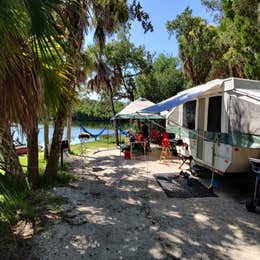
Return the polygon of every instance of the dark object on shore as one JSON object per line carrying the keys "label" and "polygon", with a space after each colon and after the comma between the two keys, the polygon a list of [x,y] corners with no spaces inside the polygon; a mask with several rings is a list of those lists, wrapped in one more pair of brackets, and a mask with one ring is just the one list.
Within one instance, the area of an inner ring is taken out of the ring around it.
{"label": "dark object on shore", "polygon": [[23,155],[27,154],[28,150],[26,145],[16,145],[15,148],[16,152],[19,157],[19,155]]}
{"label": "dark object on shore", "polygon": [[81,132],[80,133],[78,137],[79,139],[84,138],[90,138],[90,134],[89,133]]}
{"label": "dark object on shore", "polygon": [[12,142],[14,142],[16,152],[18,156],[21,155],[27,154],[28,151],[27,146],[26,144],[23,144],[18,138]]}

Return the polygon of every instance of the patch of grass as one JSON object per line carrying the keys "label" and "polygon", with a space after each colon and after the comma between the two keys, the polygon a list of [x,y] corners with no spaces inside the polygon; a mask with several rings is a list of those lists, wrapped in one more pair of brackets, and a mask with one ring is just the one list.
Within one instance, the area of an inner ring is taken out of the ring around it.
{"label": "patch of grass", "polygon": [[[38,156],[39,160],[39,172],[41,176],[44,172],[46,165],[46,161],[44,159],[44,152],[40,151]],[[27,168],[28,161],[27,159],[27,155],[22,155],[24,156],[19,156],[19,160],[24,172],[26,172]]]}
{"label": "patch of grass", "polygon": [[[87,148],[87,150],[90,149],[106,148],[110,149],[115,147],[115,137],[110,135],[102,135],[98,140],[94,141],[86,141],[86,143],[84,144]],[[71,154],[78,155],[80,155],[81,151],[81,144],[74,144],[76,145],[71,145],[70,150],[71,148]]]}
{"label": "patch of grass", "polygon": [[[59,211],[59,205],[66,202],[66,198],[59,196],[49,196],[44,192],[42,193],[46,195],[39,195],[35,193],[31,190],[30,184],[27,179],[20,178],[14,179],[13,176],[3,175],[1,173],[0,178],[0,237],[5,235],[11,235],[12,231],[12,226],[20,220],[26,220],[35,222],[37,218],[36,205],[45,208],[45,205],[49,205],[52,210]],[[76,178],[74,176],[68,172],[69,168],[69,164],[64,162],[64,166],[60,168],[58,172],[56,184],[60,184],[65,185]],[[46,165],[43,152],[39,152],[39,165],[40,183],[45,184],[45,179],[44,172]],[[27,169],[27,156],[20,156],[19,159],[25,173]],[[45,187],[47,188],[52,187],[47,185]]]}
{"label": "patch of grass", "polygon": [[[59,183],[64,185],[75,179],[75,177],[71,174],[68,171],[69,167],[69,163],[65,162],[63,166],[59,168],[57,177],[57,181],[58,185]],[[47,162],[44,159],[44,152],[39,152],[39,172],[40,182],[44,188],[46,186],[45,183],[45,178],[44,173],[46,165]],[[24,171],[26,172],[27,168],[27,163],[28,163],[26,154],[25,156],[20,156],[19,159]]]}
{"label": "patch of grass", "polygon": [[70,148],[70,154],[75,155],[80,155],[81,151],[81,144],[74,144],[76,145],[71,145]]}
{"label": "patch of grass", "polygon": [[68,172],[61,169],[59,169],[57,177],[57,181],[60,185],[61,184],[65,185],[72,181],[76,179],[77,178]]}
{"label": "patch of grass", "polygon": [[21,219],[24,219],[32,221],[35,219],[36,215],[34,208],[30,204],[28,199],[32,195],[30,188],[29,190],[25,180],[19,179],[11,181],[11,180],[5,177],[6,178],[1,178],[0,185],[0,234],[4,235],[11,232],[11,226]]}

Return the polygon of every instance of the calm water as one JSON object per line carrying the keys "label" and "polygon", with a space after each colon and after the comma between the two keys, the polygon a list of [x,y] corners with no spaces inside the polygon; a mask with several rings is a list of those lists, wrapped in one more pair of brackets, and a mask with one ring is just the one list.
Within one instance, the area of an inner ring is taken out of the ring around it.
{"label": "calm water", "polygon": [[[90,133],[95,134],[97,134],[103,129],[106,124],[107,123],[94,123],[96,124],[90,123],[84,123],[86,124],[82,124],[86,130],[87,129]],[[74,144],[80,143],[78,136],[82,130],[81,129],[79,125],[74,125],[72,126],[71,135],[71,143]],[[42,124],[39,124],[39,135],[38,137],[39,145],[43,146],[44,144],[44,129]],[[18,136],[19,140],[23,143],[26,143],[26,139],[25,137],[21,135],[20,131],[15,128],[13,129],[14,135],[14,141]],[[102,135],[107,135],[107,134],[111,135],[114,134],[114,130],[110,129],[112,128],[111,124],[107,126],[109,127],[105,130]],[[54,129],[51,125],[49,128],[49,139],[51,140],[53,133]],[[67,128],[64,129],[63,139],[66,139]],[[89,141],[95,141],[95,139],[90,137]]]}

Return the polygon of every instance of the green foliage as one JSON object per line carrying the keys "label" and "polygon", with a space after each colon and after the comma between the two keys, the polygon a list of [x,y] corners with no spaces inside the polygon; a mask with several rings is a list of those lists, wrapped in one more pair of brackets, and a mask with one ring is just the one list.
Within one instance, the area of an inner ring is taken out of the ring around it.
{"label": "green foliage", "polygon": [[31,195],[31,191],[28,185],[24,179],[17,179],[14,183],[11,179],[2,176],[0,182],[0,236],[2,232],[9,232],[12,225],[21,219],[27,219],[33,221],[35,218],[35,212],[34,208],[30,205],[29,198]]}
{"label": "green foliage", "polygon": [[259,48],[259,28],[258,7],[257,0],[252,0],[248,1],[244,0],[202,0],[202,3],[213,12],[217,12],[219,25],[213,26],[209,25],[206,21],[199,17],[192,17],[192,11],[188,8],[180,15],[166,25],[168,32],[171,34],[175,33],[179,44],[180,54],[183,70],[188,79],[193,81],[194,86],[216,78],[235,77],[258,79],[260,74]]}
{"label": "green foliage", "polygon": [[184,80],[183,75],[179,66],[178,59],[174,57],[168,56],[161,54],[155,60],[152,65],[152,70],[147,74],[141,75],[137,77],[138,94],[143,97],[156,103],[175,95],[184,88]]}
{"label": "green foliage", "polygon": [[[99,121],[110,120],[113,114],[112,111],[111,106],[107,97],[107,96],[101,98],[101,100],[93,100],[87,97],[85,97],[78,102],[74,107],[73,109],[73,113],[72,117],[74,121],[78,121],[82,122],[87,121]],[[124,104],[118,101],[115,101],[114,104],[116,112],[118,112],[123,109],[124,105]]]}
{"label": "green foliage", "polygon": [[66,171],[62,170],[59,170],[58,173],[57,178],[57,182],[60,184],[65,185],[76,179],[75,176],[74,176]]}
{"label": "green foliage", "polygon": [[113,40],[107,44],[104,50],[104,54],[106,55],[107,61],[110,67],[115,69],[121,77],[122,81],[122,86],[119,91],[114,95],[120,98],[126,98],[132,101],[134,101],[136,94],[137,89],[135,77],[139,75],[148,73],[151,69],[152,55],[146,51],[144,46],[136,46],[131,42],[129,40],[125,32],[120,32],[117,40]]}
{"label": "green foliage", "polygon": [[201,0],[202,5],[206,6],[208,12],[209,10],[213,16],[214,20],[217,22],[219,22],[223,14],[222,7],[222,0]]}
{"label": "green foliage", "polygon": [[[43,175],[45,169],[46,163],[46,161],[44,159],[44,152],[40,152],[38,153],[39,163],[39,174],[42,175]],[[27,159],[27,155],[22,155],[24,156],[19,156],[19,160],[21,165],[22,166],[24,171],[28,170],[27,169],[28,160]]]}
{"label": "green foliage", "polygon": [[[56,182],[57,184],[61,184],[63,185],[69,183],[69,182],[74,180],[75,178],[73,175],[68,172],[69,166],[69,164],[65,162],[63,167],[62,168],[60,167],[58,171]],[[40,180],[38,181],[43,185],[41,186],[46,186],[44,173],[46,165],[46,161],[44,159],[44,153],[40,151],[38,156],[39,158],[39,176]],[[27,165],[28,161],[27,160],[27,156],[20,156],[19,159],[21,164],[25,171],[27,169]]]}
{"label": "green foliage", "polygon": [[63,185],[67,184],[76,179],[76,177],[72,175],[72,174],[68,172],[69,168],[69,164],[68,163],[64,163],[63,167],[60,167],[58,171],[57,177],[57,181],[58,183]]}
{"label": "green foliage", "polygon": [[192,17],[192,9],[186,8],[184,12],[176,17],[176,19],[167,22],[166,27],[171,36],[171,34],[175,33],[179,46],[180,60],[181,58],[183,70],[188,79],[193,81],[192,82],[196,85],[200,84],[205,82],[211,69],[211,59],[215,46],[215,42],[217,34],[216,27],[208,25],[206,21],[200,17]]}
{"label": "green foliage", "polygon": [[231,47],[235,50],[233,51],[237,53],[243,57],[243,68],[245,76],[252,79],[260,79],[260,31],[259,8],[259,0],[223,0],[223,10],[225,15],[221,22],[226,24],[229,23],[233,25],[233,34],[236,33],[238,38],[238,40],[232,42]]}

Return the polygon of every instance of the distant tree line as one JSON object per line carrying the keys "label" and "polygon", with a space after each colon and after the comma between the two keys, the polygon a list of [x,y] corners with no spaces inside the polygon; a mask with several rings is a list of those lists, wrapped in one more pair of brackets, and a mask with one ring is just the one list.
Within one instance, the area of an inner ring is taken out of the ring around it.
{"label": "distant tree line", "polygon": [[[72,112],[72,117],[73,121],[82,121],[80,122],[89,121],[105,121],[110,120],[112,113],[111,107],[109,102],[107,99],[95,100],[85,97],[85,98],[79,101],[75,106]],[[121,110],[122,110],[125,105],[125,103],[117,101],[115,101],[115,108],[117,112]]]}

